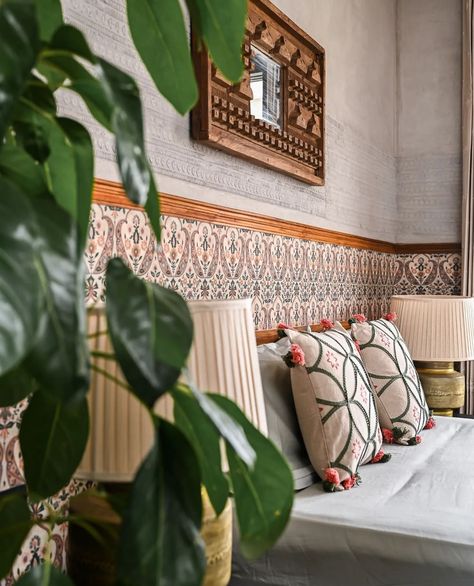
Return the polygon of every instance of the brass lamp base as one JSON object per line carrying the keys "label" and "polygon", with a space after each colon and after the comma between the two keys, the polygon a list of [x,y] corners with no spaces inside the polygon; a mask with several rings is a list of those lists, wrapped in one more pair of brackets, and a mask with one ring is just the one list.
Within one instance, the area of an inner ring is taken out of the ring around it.
{"label": "brass lamp base", "polygon": [[[88,532],[74,524],[70,524],[68,543],[68,572],[75,584],[95,586],[115,586],[117,578],[116,555],[115,547],[117,543],[120,526],[120,518],[104,500],[96,496],[85,493],[74,499],[71,505],[71,514],[86,515],[108,525],[106,531],[100,532],[105,539],[103,544],[97,542]],[[230,497],[221,516],[216,517],[205,490],[203,490],[203,518],[201,534],[205,544],[207,566],[203,586],[227,586],[231,576],[232,532],[232,507]]]}
{"label": "brass lamp base", "polygon": [[463,374],[455,370],[453,362],[416,362],[416,366],[423,388],[428,406],[432,409],[435,415],[444,416],[453,416],[454,409],[457,409],[463,406],[465,393],[465,380]]}

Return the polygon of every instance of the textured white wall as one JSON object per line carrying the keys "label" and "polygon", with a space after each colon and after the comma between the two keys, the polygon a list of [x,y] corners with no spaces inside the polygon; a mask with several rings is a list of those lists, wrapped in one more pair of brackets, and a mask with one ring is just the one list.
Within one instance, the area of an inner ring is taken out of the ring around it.
{"label": "textured white wall", "polygon": [[460,238],[461,170],[461,92],[462,42],[462,0],[398,0],[399,61],[398,106],[398,171],[399,221],[398,239],[402,242],[457,242]]}
{"label": "textured white wall", "polygon": [[[402,242],[456,241],[459,237],[460,195],[460,51],[461,34],[460,9],[462,0],[273,0],[281,9],[325,47],[327,62],[327,175],[325,188],[311,187],[288,177],[195,143],[189,137],[189,118],[179,116],[157,92],[138,58],[129,38],[123,0],[62,0],[67,19],[83,29],[96,51],[136,77],[139,82],[144,102],[148,153],[162,191],[364,236]],[[85,122],[92,132],[96,149],[96,176],[105,178],[118,179],[111,136],[92,121],[79,99],[64,94],[61,109]]]}
{"label": "textured white wall", "polygon": [[[270,171],[193,142],[190,138],[188,118],[182,118],[159,96],[139,61],[129,39],[122,0],[62,0],[67,19],[81,27],[97,52],[138,78],[145,105],[148,152],[162,191],[255,211],[306,223],[386,240],[394,240],[396,236],[396,166],[394,156],[394,139],[395,135],[394,108],[396,72],[395,45],[395,0],[277,0],[277,4],[326,47],[328,60],[327,181],[325,188],[311,187],[278,173]],[[91,120],[77,99],[65,95],[62,101],[64,111],[83,120],[92,130],[97,153],[96,176],[117,179],[113,156],[113,143],[110,137]]]}

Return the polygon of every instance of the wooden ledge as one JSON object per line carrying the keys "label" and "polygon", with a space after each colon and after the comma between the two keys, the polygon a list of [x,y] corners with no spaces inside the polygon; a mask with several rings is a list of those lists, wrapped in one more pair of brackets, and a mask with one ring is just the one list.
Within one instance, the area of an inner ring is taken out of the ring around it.
{"label": "wooden ledge", "polygon": [[[310,226],[304,224],[225,207],[165,193],[161,193],[160,197],[162,214],[191,220],[195,220],[270,233],[288,237],[345,246],[353,248],[396,254],[428,254],[461,252],[461,247],[459,243],[399,244],[395,244],[380,240],[356,236],[337,231]],[[94,190],[94,201],[101,204],[129,208],[137,208],[126,196],[120,183],[96,178]]]}

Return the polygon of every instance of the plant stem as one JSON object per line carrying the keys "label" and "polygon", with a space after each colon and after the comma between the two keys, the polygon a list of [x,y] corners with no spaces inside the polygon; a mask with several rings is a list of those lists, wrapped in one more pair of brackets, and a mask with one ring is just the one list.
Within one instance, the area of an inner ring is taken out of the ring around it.
{"label": "plant stem", "polygon": [[134,391],[133,390],[131,386],[125,383],[120,379],[111,374],[104,369],[101,368],[94,364],[91,364],[91,369],[102,375],[108,379],[115,383],[122,388],[130,392]]}
{"label": "plant stem", "polygon": [[93,356],[97,358],[102,358],[108,360],[116,361],[116,358],[114,354],[95,350],[90,352],[91,356]]}

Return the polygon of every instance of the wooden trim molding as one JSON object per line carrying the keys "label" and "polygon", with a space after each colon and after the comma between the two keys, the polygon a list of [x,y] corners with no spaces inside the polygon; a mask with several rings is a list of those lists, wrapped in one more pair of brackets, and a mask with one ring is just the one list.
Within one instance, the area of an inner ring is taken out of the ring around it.
{"label": "wooden trim molding", "polygon": [[[257,345],[260,345],[275,342],[279,339],[278,330],[276,329],[270,329],[268,330],[257,330],[255,334],[256,334],[256,339]],[[323,331],[323,327],[319,324],[314,324],[310,326],[312,332],[319,332]],[[351,326],[346,320],[340,324],[347,330],[349,330]],[[296,330],[300,331],[304,331],[307,329],[304,327],[297,327]]]}
{"label": "wooden trim molding", "polygon": [[[395,254],[448,253],[461,251],[461,245],[457,243],[411,244],[395,244],[385,241],[352,235],[337,231],[310,226],[304,224],[230,208],[224,207],[179,196],[160,193],[161,212],[165,215],[248,229],[301,239],[340,245],[355,248]],[[129,208],[138,208],[126,196],[120,183],[102,179],[96,179],[94,189],[94,201],[101,204]]]}

